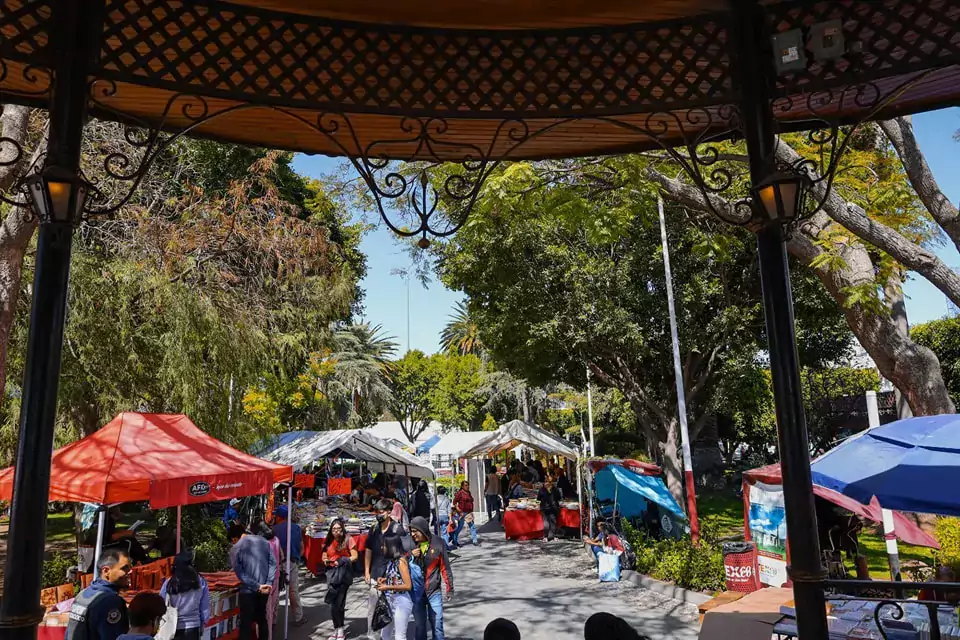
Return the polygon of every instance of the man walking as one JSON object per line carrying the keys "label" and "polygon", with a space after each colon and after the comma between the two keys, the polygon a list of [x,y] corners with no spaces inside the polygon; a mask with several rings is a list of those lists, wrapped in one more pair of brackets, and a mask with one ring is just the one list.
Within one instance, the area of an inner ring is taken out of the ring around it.
{"label": "man walking", "polygon": [[420,567],[424,576],[425,590],[419,601],[413,604],[415,624],[415,640],[427,640],[427,629],[432,629],[433,640],[444,640],[443,623],[443,583],[446,584],[447,599],[451,598],[454,590],[451,567],[446,551],[444,541],[438,536],[431,534],[427,520],[421,517],[415,517],[410,524],[411,534],[414,544],[412,552],[414,560]]}
{"label": "man walking", "polygon": [[102,553],[96,564],[98,576],[96,580],[76,597],[69,613],[69,620],[65,635],[65,640],[115,640],[129,629],[127,605],[118,592],[129,586],[129,575],[132,569],[132,562],[127,553],[119,549],[109,549]]}
{"label": "man walking", "polygon": [[240,524],[234,522],[229,529],[228,536],[234,546],[230,553],[235,573],[241,584],[239,596],[240,621],[239,640],[252,640],[251,626],[257,624],[257,637],[261,639],[269,637],[269,625],[267,619],[267,603],[278,568],[276,560],[269,543],[265,538],[247,533]]}
{"label": "man walking", "polygon": [[[291,522],[290,558],[291,568],[287,586],[291,607],[292,621],[294,625],[301,625],[306,621],[299,592],[299,570],[302,559],[302,551],[303,537],[301,527],[295,522]],[[287,505],[280,505],[273,510],[276,521],[273,527],[273,531],[280,544],[281,549],[286,555],[287,545],[287,532],[289,512]]]}
{"label": "man walking", "polygon": [[557,521],[560,511],[560,504],[562,497],[559,490],[555,486],[552,478],[548,477],[542,488],[538,491],[538,498],[543,520],[545,536],[547,541],[552,541],[556,535],[557,529]]}
{"label": "man walking", "polygon": [[501,519],[500,492],[500,481],[494,464],[488,465],[488,472],[486,476],[485,492],[485,497],[488,520],[492,520],[494,512],[500,520]]}

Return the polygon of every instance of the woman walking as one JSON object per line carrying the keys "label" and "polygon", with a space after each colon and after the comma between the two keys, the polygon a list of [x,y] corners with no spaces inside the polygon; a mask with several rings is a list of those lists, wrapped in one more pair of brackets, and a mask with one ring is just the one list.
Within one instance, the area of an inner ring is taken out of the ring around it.
{"label": "woman walking", "polygon": [[407,640],[407,632],[413,609],[413,600],[412,596],[413,584],[408,560],[403,550],[403,543],[400,536],[389,536],[384,538],[381,549],[383,556],[389,562],[385,577],[378,579],[377,584],[377,590],[386,595],[393,617],[392,622],[381,631],[381,640]]}
{"label": "woman walking", "polygon": [[454,548],[459,547],[459,535],[466,524],[469,529],[473,545],[478,547],[479,543],[473,512],[474,510],[474,500],[467,481],[463,481],[460,488],[455,495],[454,500],[454,506],[458,523],[455,531],[452,537],[451,544]]}
{"label": "woman walking", "polygon": [[353,564],[359,557],[355,540],[347,534],[342,519],[336,518],[331,524],[324,542],[322,561],[325,567],[328,591],[324,601],[331,606],[331,615],[335,630],[328,640],[344,640],[346,636],[345,609],[347,593],[353,579]]}
{"label": "woman walking", "polygon": [[[270,526],[265,522],[260,522],[258,526],[258,531],[259,535],[267,540],[270,546],[270,550],[277,562],[278,569],[267,602],[267,610],[266,612],[269,632],[269,636],[268,640],[272,640],[272,636],[278,607],[280,592],[279,586],[281,571],[284,566],[283,561],[283,550],[280,541],[275,534]],[[296,570],[296,566],[292,566],[290,570]]]}
{"label": "woman walking", "polygon": [[209,589],[206,581],[199,575],[194,566],[194,550],[185,550],[175,556],[172,576],[164,581],[160,590],[160,596],[171,606],[177,609],[177,628],[174,640],[200,640],[203,634],[203,630],[209,618]]}

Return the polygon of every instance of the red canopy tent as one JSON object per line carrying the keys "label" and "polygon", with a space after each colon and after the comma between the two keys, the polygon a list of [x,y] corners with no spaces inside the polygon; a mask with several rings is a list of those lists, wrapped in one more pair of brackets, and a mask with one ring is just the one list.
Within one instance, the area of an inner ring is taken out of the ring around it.
{"label": "red canopy tent", "polygon": [[[152,508],[161,508],[269,493],[275,483],[293,481],[293,468],[265,461],[232,448],[203,432],[184,414],[150,414],[129,412],[120,414],[104,427],[87,437],[55,451],[53,455],[49,499],[100,504],[140,501],[149,501]],[[0,499],[11,500],[14,473],[13,466],[0,471]]]}

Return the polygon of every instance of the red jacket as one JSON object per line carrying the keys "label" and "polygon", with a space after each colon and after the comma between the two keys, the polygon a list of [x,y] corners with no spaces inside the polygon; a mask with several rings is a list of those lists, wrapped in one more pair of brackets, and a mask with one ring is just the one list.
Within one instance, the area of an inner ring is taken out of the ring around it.
{"label": "red jacket", "polygon": [[468,491],[461,489],[455,494],[454,505],[461,514],[473,513],[474,509],[474,500],[472,494]]}

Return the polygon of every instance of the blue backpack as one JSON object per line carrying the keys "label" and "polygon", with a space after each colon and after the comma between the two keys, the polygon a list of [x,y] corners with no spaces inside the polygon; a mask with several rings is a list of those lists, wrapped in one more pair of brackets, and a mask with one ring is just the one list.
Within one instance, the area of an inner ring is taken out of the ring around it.
{"label": "blue backpack", "polygon": [[414,560],[412,556],[408,556],[407,559],[412,584],[412,588],[410,594],[414,603],[419,602],[425,592],[425,579],[423,570],[418,563]]}

